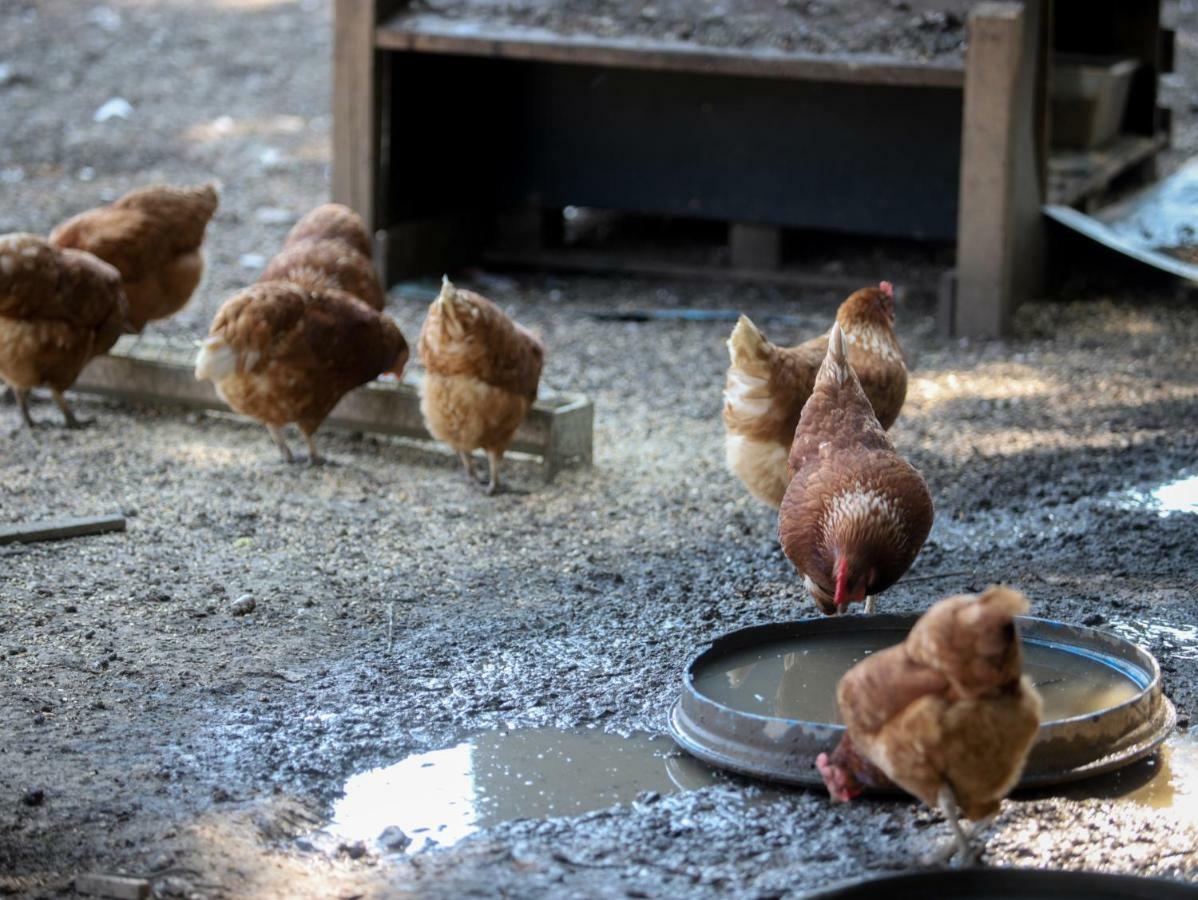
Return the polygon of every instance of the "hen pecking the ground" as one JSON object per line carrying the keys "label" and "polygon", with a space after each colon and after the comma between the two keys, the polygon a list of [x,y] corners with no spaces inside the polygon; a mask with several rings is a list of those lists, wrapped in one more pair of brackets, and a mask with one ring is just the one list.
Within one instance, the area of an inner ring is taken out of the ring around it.
{"label": "hen pecking the ground", "polygon": [[80,425],[63,396],[89,360],[108,351],[122,332],[127,310],[118,270],[86,252],[56,248],[39,235],[16,233],[0,236],[0,377],[12,387],[25,425],[35,427],[26,402],[31,388],[48,386],[69,428]]}
{"label": "hen pecking the ground", "polygon": [[[827,351],[827,333],[790,348],[772,345],[748,317],[742,315],[728,341],[730,364],[726,378],[724,411],[726,460],[729,470],[743,482],[753,496],[778,509],[789,481],[788,455],[802,410],[811,393],[817,373]],[[906,398],[907,370],[902,348],[894,331],[894,291],[889,282],[883,282],[876,288],[859,289],[841,304],[836,319],[848,345],[848,358],[883,428],[888,429],[896,419]]]}
{"label": "hen pecking the ground", "polygon": [[308,444],[310,465],[322,462],[313,435],[346,392],[389,372],[400,378],[409,356],[409,348],[397,324],[382,312],[383,292],[370,260],[371,242],[362,219],[346,206],[325,203],[301,218],[257,283],[228,299],[217,312],[196,361],[196,379],[212,379],[219,395],[235,410],[264,422],[288,464],[294,460],[281,429],[287,424],[296,423]]}
{"label": "hen pecking the ground", "polygon": [[830,335],[827,352],[797,426],[788,461],[792,475],[780,507],[779,536],[783,551],[803,576],[815,602],[825,614],[844,613],[851,603],[866,601],[866,613],[873,611],[873,597],[890,587],[907,571],[926,539],[932,525],[933,509],[930,493],[922,475],[896,452],[848,361],[845,335],[837,322]]}
{"label": "hen pecking the ground", "polygon": [[477,483],[472,452],[481,447],[488,455],[490,466],[488,492],[495,493],[499,488],[499,470],[503,455],[536,398],[545,353],[541,341],[485,298],[469,290],[458,289],[445,277],[438,298],[432,303],[420,334],[419,353],[426,371],[421,386],[421,411],[430,433],[454,449],[472,482]]}
{"label": "hen pecking the ground", "polygon": [[[1022,653],[1015,617],[1028,612],[1028,599],[1018,591],[995,585],[979,595],[956,595],[937,602],[920,618],[903,643],[869,656],[844,675],[837,688],[837,701],[847,732],[833,753],[820,755],[816,764],[832,797],[847,802],[867,788],[897,785],[928,805],[941,808],[953,829],[956,849],[969,861],[975,856],[969,841],[997,811],[1001,801],[1017,784],[1041,718],[1042,701],[1028,678],[1022,675]],[[958,821],[960,815],[982,822],[968,835]]]}
{"label": "hen pecking the ground", "polygon": [[218,195],[214,184],[192,187],[150,186],[131,191],[113,203],[78,214],[51,231],[50,240],[57,247],[84,250],[111,264],[119,271],[128,303],[127,330],[140,333],[149,322],[169,317],[183,308],[200,282],[204,269],[202,246],[206,228],[218,207]]}

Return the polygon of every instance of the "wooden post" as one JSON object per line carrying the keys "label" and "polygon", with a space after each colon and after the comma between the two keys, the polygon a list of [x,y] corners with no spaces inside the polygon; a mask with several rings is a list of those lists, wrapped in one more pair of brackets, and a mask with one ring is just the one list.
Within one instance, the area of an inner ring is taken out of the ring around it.
{"label": "wooden post", "polygon": [[731,266],[735,269],[762,270],[773,270],[779,268],[781,263],[781,229],[777,227],[737,223],[732,223],[729,227],[729,245]]}
{"label": "wooden post", "polygon": [[964,99],[957,256],[958,280],[953,318],[956,334],[978,337],[998,337],[1006,332],[1014,307],[1041,288],[1044,263],[1042,209],[1046,171],[1042,92],[1046,90],[1044,4],[1036,0],[1025,3],[982,2],[970,14]]}
{"label": "wooden post", "polygon": [[381,228],[379,201],[380,78],[376,64],[375,29],[380,12],[379,7],[388,5],[377,0],[335,0],[334,18],[333,99],[333,153],[332,200],[351,207],[361,215],[372,233]]}

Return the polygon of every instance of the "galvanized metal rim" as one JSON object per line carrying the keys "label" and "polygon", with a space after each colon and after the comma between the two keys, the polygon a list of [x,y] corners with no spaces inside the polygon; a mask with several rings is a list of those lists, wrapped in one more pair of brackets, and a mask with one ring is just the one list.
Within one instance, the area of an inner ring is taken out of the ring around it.
{"label": "galvanized metal rim", "polygon": [[[717,714],[760,725],[780,723],[788,727],[800,727],[834,743],[844,731],[844,725],[770,716],[731,708],[694,688],[694,674],[705,657],[726,643],[728,651],[754,646],[754,634],[760,632],[762,645],[816,623],[859,621],[872,626],[869,630],[909,630],[917,618],[915,614],[890,614],[865,617],[815,618],[750,626],[721,635],[704,643],[689,661],[683,675],[683,693],[671,708],[667,726],[674,740],[686,751],[709,764],[753,778],[804,786],[818,786],[822,783],[813,769],[781,767],[769,764],[756,766],[699,741],[691,732],[701,730],[681,708],[688,695]],[[1102,717],[1117,715],[1123,710],[1134,716],[1131,706],[1151,701],[1152,715],[1143,721],[1151,729],[1145,738],[1108,755],[1076,765],[1033,774],[1024,773],[1016,789],[1034,788],[1082,780],[1116,770],[1154,753],[1176,726],[1176,710],[1162,691],[1159,664],[1148,650],[1122,637],[1082,626],[1031,617],[1016,617],[1028,630],[1062,630],[1100,646],[1124,652],[1134,651],[1134,660],[1122,660],[1148,678],[1147,684],[1127,671],[1126,675],[1139,689],[1133,698],[1102,710]],[[1096,720],[1096,713],[1049,721],[1042,725],[1035,744],[1051,741],[1055,732]],[[1060,646],[1065,653],[1080,650],[1084,646],[1030,635],[1031,642]],[[1139,727],[1125,733],[1134,738]],[[840,630],[827,624],[828,631]]]}

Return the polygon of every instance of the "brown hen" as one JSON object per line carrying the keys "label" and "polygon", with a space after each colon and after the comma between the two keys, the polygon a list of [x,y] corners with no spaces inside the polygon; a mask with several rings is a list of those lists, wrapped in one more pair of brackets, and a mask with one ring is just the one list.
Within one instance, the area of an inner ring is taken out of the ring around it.
{"label": "brown hen", "polygon": [[[755,497],[777,509],[789,483],[788,456],[800,415],[815,383],[816,374],[827,352],[827,333],[790,348],[772,345],[746,316],[741,316],[728,341],[731,363],[727,373],[723,416],[726,430],[725,447],[727,465]],[[889,428],[897,418],[906,396],[907,371],[903,353],[895,332],[893,287],[884,281],[878,287],[858,290],[841,304],[836,317],[847,342],[849,360],[883,428]]]}
{"label": "brown hen", "polygon": [[830,334],[828,349],[798,424],[788,459],[792,476],[780,506],[779,535],[784,552],[801,573],[816,603],[825,614],[843,613],[850,603],[866,600],[866,612],[873,612],[873,596],[890,587],[907,571],[929,533],[934,514],[927,485],[919,472],[898,455],[873,410],[847,358],[844,336],[838,322]]}
{"label": "brown hen", "polygon": [[207,224],[214,214],[219,201],[215,187],[211,184],[195,187],[149,186],[129,192],[114,203],[78,214],[52,231],[49,240],[58,247],[84,250],[115,266],[120,273],[128,303],[128,330],[140,333],[148,322],[172,316],[187,303],[203,275],[204,263],[201,249]]}
{"label": "brown hen", "polygon": [[904,643],[872,655],[847,672],[837,687],[837,701],[847,732],[833,754],[821,754],[816,763],[832,797],[846,802],[869,786],[897,785],[930,806],[941,808],[953,828],[958,850],[966,857],[973,855],[957,815],[977,820],[993,815],[1018,781],[1041,718],[1041,698],[1023,673],[1021,648],[1014,617],[1029,611],[1026,596],[1009,588],[992,587],[979,595],[956,595],[936,603],[917,622]]}
{"label": "brown hen", "polygon": [[376,310],[383,310],[385,297],[372,261],[372,244],[363,220],[349,208],[338,204],[326,204],[316,208],[303,217],[290,232],[280,253],[273,258],[259,278],[260,282],[287,280],[315,290],[331,288],[342,290],[358,298]]}
{"label": "brown hen", "polygon": [[121,333],[126,313],[126,302],[117,270],[86,252],[56,248],[39,235],[17,233],[0,236],[0,376],[13,388],[25,425],[34,427],[26,399],[31,388],[48,385],[68,427],[79,426],[63,395],[90,359],[109,350]]}
{"label": "brown hen", "polygon": [[285,280],[256,284],[229,298],[219,309],[196,360],[196,378],[213,380],[219,395],[235,410],[265,423],[287,463],[294,459],[280,431],[284,425],[295,422],[306,439],[311,464],[320,462],[313,435],[344,394],[388,371],[401,376],[409,351],[400,329],[392,320],[346,292],[334,289],[314,290]]}
{"label": "brown hen", "polygon": [[486,451],[490,464],[489,493],[499,490],[499,465],[519,426],[535,400],[544,357],[544,346],[535,336],[509,318],[490,301],[471,291],[457,288],[445,277],[440,294],[430,307],[420,335],[419,351],[426,373],[421,385],[421,411],[429,431],[456,451],[471,481],[476,481],[472,451],[479,447]]}

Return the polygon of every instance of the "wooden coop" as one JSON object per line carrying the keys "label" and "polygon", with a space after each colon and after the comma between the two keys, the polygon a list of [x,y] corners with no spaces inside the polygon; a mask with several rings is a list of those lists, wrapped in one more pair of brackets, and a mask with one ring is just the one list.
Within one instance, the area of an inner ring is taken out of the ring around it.
{"label": "wooden coop", "polygon": [[[445,19],[428,6],[381,0],[336,0],[333,198],[359,210],[378,234],[386,281],[485,260],[495,247],[516,248],[552,267],[563,207],[585,207],[727,222],[730,270],[766,273],[778,265],[784,229],[799,229],[956,243],[956,268],[941,283],[941,323],[947,332],[975,336],[1001,335],[1017,302],[1037,290],[1045,267],[1045,235],[1041,207],[1048,202],[1084,208],[1120,180],[1151,175],[1156,154],[1169,143],[1169,116],[1157,106],[1157,76],[1172,67],[1172,33],[1160,28],[1160,0],[1037,0],[977,3],[967,15],[967,51],[954,58],[925,62],[874,54],[823,54],[706,46],[692,41],[559,33],[539,28]],[[1062,99],[1053,88],[1057,67],[1104,64],[1118,60],[1123,80],[1113,87],[1100,79],[1089,95]],[[1104,115],[1109,122],[1103,135],[1086,131]]]}

